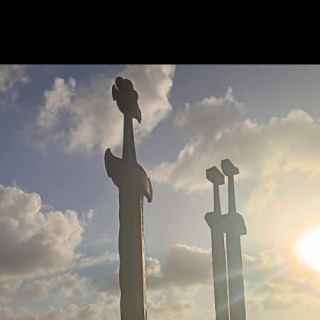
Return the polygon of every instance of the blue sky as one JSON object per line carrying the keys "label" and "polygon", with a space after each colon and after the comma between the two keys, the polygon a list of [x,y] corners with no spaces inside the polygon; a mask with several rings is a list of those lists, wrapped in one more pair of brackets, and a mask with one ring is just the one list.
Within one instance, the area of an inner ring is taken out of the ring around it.
{"label": "blue sky", "polygon": [[[136,128],[138,161],[147,169],[154,187],[154,202],[145,204],[145,232],[149,279],[148,301],[151,319],[173,319],[180,315],[190,320],[196,317],[211,319],[213,315],[213,294],[211,274],[210,231],[203,218],[206,211],[212,210],[212,190],[205,178],[205,169],[229,157],[240,167],[240,175],[236,178],[237,207],[247,220],[248,234],[243,240],[247,295],[248,319],[287,318],[317,314],[318,308],[314,302],[318,297],[317,287],[320,277],[313,267],[304,263],[294,251],[294,245],[309,229],[320,228],[318,189],[320,172],[318,168],[320,127],[319,122],[320,66],[190,65],[167,66],[83,65],[52,65],[14,66],[0,66],[0,164],[0,235],[0,310],[1,319],[103,319],[119,319],[117,275],[118,192],[104,171],[103,152],[109,146],[118,155],[122,141],[121,116],[111,99],[110,84],[119,73],[132,79],[139,92],[143,121]],[[226,189],[221,188],[222,208],[226,210]],[[300,306],[291,307],[296,300],[301,302]]]}

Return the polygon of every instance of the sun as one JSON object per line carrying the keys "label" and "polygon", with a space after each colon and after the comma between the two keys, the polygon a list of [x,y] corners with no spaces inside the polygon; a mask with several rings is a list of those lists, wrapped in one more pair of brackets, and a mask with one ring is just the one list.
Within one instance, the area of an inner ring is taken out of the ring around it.
{"label": "sun", "polygon": [[311,268],[315,270],[320,272],[320,227],[310,230],[302,235],[300,239],[296,243],[295,250],[299,260],[306,265]]}

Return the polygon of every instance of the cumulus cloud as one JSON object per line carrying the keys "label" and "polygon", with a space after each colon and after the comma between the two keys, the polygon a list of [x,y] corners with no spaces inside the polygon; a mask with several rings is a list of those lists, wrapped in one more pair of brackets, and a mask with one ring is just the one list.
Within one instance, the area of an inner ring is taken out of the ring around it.
{"label": "cumulus cloud", "polygon": [[189,246],[184,244],[174,244],[170,249],[168,255],[161,264],[158,259],[152,258],[147,259],[147,285],[149,289],[148,294],[148,306],[149,316],[155,319],[176,319],[178,316],[187,319],[193,319],[200,315],[203,317],[203,313],[195,301],[197,296],[203,287],[212,286],[211,261],[211,256],[208,251],[201,248]]}
{"label": "cumulus cloud", "polygon": [[116,305],[117,300],[112,297],[107,296],[101,293],[98,298],[97,302],[89,304],[71,304],[67,305],[62,309],[58,310],[54,310],[45,314],[39,315],[37,319],[42,320],[98,320],[103,319],[110,320],[114,320],[118,318],[118,314],[117,310]]}
{"label": "cumulus cloud", "polygon": [[186,104],[184,108],[178,111],[175,116],[174,122],[178,129],[183,131],[184,135],[189,138],[189,142],[182,148],[175,162],[164,162],[154,169],[152,173],[153,178],[159,182],[172,184],[176,189],[190,191],[201,190],[206,187],[206,181],[203,181],[203,172],[204,168],[211,167],[216,155],[215,145],[221,138],[221,132],[226,128],[232,127],[242,120],[244,113],[244,104],[236,100],[233,96],[231,87],[223,97],[213,97],[205,98],[192,104]]}
{"label": "cumulus cloud", "polygon": [[[234,113],[240,117],[222,115],[221,121],[222,125],[217,125],[217,130],[209,128],[210,122],[203,121],[203,127],[197,124],[193,130],[193,135],[187,144],[183,147],[175,161],[162,163],[153,170],[153,178],[159,182],[172,184],[176,189],[188,192],[201,191],[210,186],[204,175],[204,170],[215,164],[219,166],[222,159],[229,158],[240,168],[241,189],[250,190],[240,198],[240,206],[247,214],[251,228],[250,235],[255,234],[262,241],[266,240],[267,233],[272,244],[278,247],[287,241],[293,231],[297,232],[299,228],[306,227],[307,220],[313,224],[320,224],[320,220],[315,216],[320,203],[315,194],[320,186],[320,172],[318,164],[320,160],[320,153],[317,147],[320,135],[320,122],[304,111],[300,109],[291,110],[285,117],[274,117],[263,123],[247,118],[242,118],[234,106]],[[194,119],[199,118],[188,111],[180,125],[190,131]],[[213,111],[210,116],[215,123],[220,123],[219,113]],[[289,220],[290,224],[284,233],[282,226]],[[197,107],[197,111],[201,114],[201,108]]]}
{"label": "cumulus cloud", "polygon": [[[153,178],[161,182],[173,184],[175,188],[189,192],[203,190],[210,186],[204,176],[204,170],[214,164],[219,165],[221,160],[225,158],[231,158],[240,168],[242,185],[247,184],[246,188],[252,189],[248,199],[242,203],[249,215],[254,215],[260,219],[266,219],[267,223],[258,225],[262,227],[270,227],[274,236],[274,228],[278,228],[277,233],[281,233],[282,224],[289,218],[291,222],[298,225],[305,224],[306,214],[310,215],[309,220],[315,222],[315,216],[316,208],[319,204],[314,192],[319,188],[319,170],[317,164],[320,158],[317,145],[320,134],[320,123],[302,110],[292,110],[287,116],[270,119],[268,123],[261,123],[248,119],[228,123],[224,120],[225,125],[215,134],[214,128],[212,134],[208,133],[208,128],[195,128],[195,135],[181,151],[175,162],[163,163],[153,171]],[[308,201],[302,201],[300,196],[303,192]],[[186,122],[192,125],[192,117]],[[262,230],[255,228],[260,235]],[[219,116],[215,121],[219,122]]]}
{"label": "cumulus cloud", "polygon": [[118,254],[107,251],[103,254],[98,256],[81,256],[75,263],[74,268],[86,268],[106,263],[111,263],[118,262],[119,260],[119,256]]}
{"label": "cumulus cloud", "polygon": [[250,261],[251,269],[246,276],[247,289],[246,291],[248,311],[251,314],[257,316],[275,310],[290,310],[293,306],[298,305],[303,308],[311,308],[316,305],[319,295],[319,286],[320,276],[315,272],[309,272],[305,267],[299,270],[294,262],[289,260],[285,255],[279,255],[276,249],[261,252],[255,255],[254,261]]}
{"label": "cumulus cloud", "polygon": [[52,272],[69,267],[77,256],[76,249],[82,238],[83,228],[78,219],[76,212],[69,210],[62,212],[58,211],[42,212],[42,203],[40,195],[36,193],[27,193],[17,187],[5,187],[0,184],[0,279],[5,279],[9,277],[18,277],[31,276],[37,274]]}
{"label": "cumulus cloud", "polygon": [[15,84],[20,82],[23,83],[27,83],[29,80],[28,76],[26,75],[25,66],[19,65],[0,65],[0,93],[4,93],[11,89]]}
{"label": "cumulus cloud", "polygon": [[177,319],[177,317],[182,317],[185,319],[194,319],[195,315],[194,310],[195,309],[194,294],[196,293],[189,290],[183,290],[175,288],[169,288],[158,291],[154,291],[149,293],[147,297],[148,303],[148,318],[157,319],[166,319],[170,320]]}
{"label": "cumulus cloud", "polygon": [[[211,254],[207,250],[182,244],[175,244],[170,247],[169,252],[165,259],[161,262],[159,259],[152,257],[146,257],[146,266],[147,286],[152,290],[162,289],[166,287],[179,287],[181,288],[195,285],[208,284],[212,276],[211,273]],[[108,284],[107,285],[107,289],[104,286],[103,290],[110,290],[108,289],[119,291],[118,282],[118,266],[119,260],[112,259],[113,255],[108,254],[108,262],[116,262],[113,275]]]}
{"label": "cumulus cloud", "polygon": [[88,279],[80,277],[77,273],[67,272],[38,278],[20,280],[22,279],[11,279],[0,281],[0,305],[12,306],[17,304],[22,305],[27,305],[32,302],[41,301],[45,303],[50,301],[52,306],[52,296],[55,300],[59,299],[65,302],[69,300],[80,300],[86,296],[91,288],[91,284]]}
{"label": "cumulus cloud", "polygon": [[151,265],[152,273],[150,272],[148,281],[153,288],[168,286],[170,285],[180,287],[211,283],[210,282],[211,272],[211,264],[209,251],[200,248],[188,246],[183,244],[176,244],[171,247],[168,255],[162,266],[154,262],[149,264],[149,269]]}
{"label": "cumulus cloud", "polygon": [[[308,307],[314,305],[319,293],[317,289],[320,279],[315,273],[308,274],[306,266],[299,266],[294,246],[299,237],[310,228],[320,226],[318,211],[320,203],[316,193],[320,188],[320,172],[318,164],[320,160],[318,144],[320,133],[320,121],[301,109],[293,109],[286,115],[272,118],[263,122],[248,118],[236,106],[228,105],[224,102],[219,106],[225,111],[219,113],[214,106],[211,110],[203,101],[210,101],[205,99],[187,107],[181,115],[176,115],[175,125],[186,134],[190,133],[189,140],[182,148],[175,161],[163,163],[154,169],[152,176],[159,182],[173,185],[177,189],[188,193],[206,190],[210,186],[205,177],[205,169],[215,165],[220,166],[221,159],[230,158],[240,169],[240,175],[236,182],[241,187],[237,190],[238,206],[240,212],[244,211],[251,243],[255,243],[258,248],[272,248],[272,253],[263,255],[256,260],[251,255],[247,262],[249,288],[247,292],[249,309],[258,309],[262,312],[277,308],[286,309],[299,302]],[[258,277],[255,270],[261,270]]]}
{"label": "cumulus cloud", "polygon": [[0,309],[0,318],[3,320],[101,320],[99,319],[113,320],[118,319],[119,316],[116,308],[117,300],[114,298],[100,292],[96,302],[87,304],[79,304],[73,303],[67,304],[60,309],[56,309],[46,312],[41,313],[37,312],[18,311],[8,308]]}
{"label": "cumulus cloud", "polygon": [[[182,244],[175,244],[171,248],[167,257],[162,264],[156,258],[149,262],[149,266],[152,271],[148,276],[149,298],[149,310],[156,319],[162,316],[173,320],[178,316],[184,315],[190,319],[201,312],[194,302],[197,298],[209,300],[205,302],[213,306],[213,292],[212,266],[211,253],[207,250]],[[308,308],[316,305],[319,294],[320,276],[315,272],[308,273],[305,268],[297,269],[297,262],[292,261],[293,257],[289,258],[275,248],[271,250],[263,250],[253,255],[243,254],[246,297],[249,316],[265,314],[269,311],[278,309],[289,310],[297,303]],[[204,306],[207,310],[210,316],[210,306]]]}
{"label": "cumulus cloud", "polygon": [[[89,151],[97,148],[103,150],[107,147],[115,147],[120,145],[122,137],[122,124],[121,115],[116,105],[112,100],[111,89],[114,80],[100,75],[87,84],[78,84],[73,78],[66,81],[61,78],[55,79],[53,87],[45,92],[44,104],[41,108],[37,120],[37,126],[41,133],[41,138],[47,137],[63,143],[66,151],[84,150]],[[169,101],[169,96],[173,81],[175,67],[164,65],[132,66],[130,65],[123,70],[120,75],[131,79],[140,95],[139,101],[142,112],[143,125],[139,126],[135,123],[137,137],[138,141],[153,130],[158,123],[172,110]]]}
{"label": "cumulus cloud", "polygon": [[[149,317],[156,319],[174,319],[183,315],[186,319],[191,319],[200,314],[204,318],[209,318],[212,312],[213,286],[211,275],[211,256],[208,250],[181,244],[174,244],[162,265],[158,259],[148,257],[147,261],[148,289],[147,301]],[[44,320],[51,319],[97,319],[102,316],[103,312],[113,319],[119,318],[119,294],[109,290],[102,292],[95,292],[90,282],[76,274],[67,273],[43,279],[28,281],[24,285],[20,284],[15,292],[15,299],[20,302],[27,301],[28,297],[33,299],[48,299],[54,293],[63,298],[64,304],[63,308],[52,304],[52,311],[40,314],[36,313],[20,313],[16,311],[2,311],[4,315],[9,315],[15,319],[21,320],[30,319]],[[283,267],[285,260],[282,256],[277,257],[273,251],[259,253],[255,256],[244,255],[245,268],[249,267],[260,274],[255,280],[250,273],[246,278],[248,314],[253,315],[264,313],[271,309],[281,309],[286,310],[298,301],[306,307],[315,302],[316,294],[310,294],[310,290],[301,290],[301,283]],[[80,303],[80,295],[93,298],[93,303]],[[282,272],[276,272],[278,267],[282,267]],[[7,288],[3,290],[8,294],[11,291]]]}
{"label": "cumulus cloud", "polygon": [[316,146],[320,131],[319,122],[304,111],[299,109],[293,110],[283,117],[273,117],[266,123],[260,123],[249,118],[245,118],[239,107],[244,105],[232,98],[225,98],[231,95],[230,89],[224,98],[217,98],[213,97],[204,99],[191,105],[187,105],[185,109],[176,115],[176,124],[178,128],[190,134],[188,143],[182,148],[175,161],[171,162],[164,162],[154,169],[153,175],[156,180],[173,184],[178,189],[188,191],[202,190],[209,186],[203,174],[204,170],[214,164],[219,165],[221,160],[226,157],[231,158],[240,168],[242,177],[267,175],[271,170],[280,172],[292,170],[296,167],[299,171],[310,172],[316,172],[315,158],[319,157]]}
{"label": "cumulus cloud", "polygon": [[26,280],[20,287],[17,298],[21,300],[27,300],[34,299],[36,296],[40,299],[48,298],[50,293],[50,295],[55,294],[61,296],[65,300],[76,297],[79,299],[82,296],[86,294],[86,292],[90,286],[90,282],[85,278],[80,277],[77,273],[67,272],[48,277],[40,278],[41,279]]}
{"label": "cumulus cloud", "polygon": [[67,82],[62,78],[55,78],[53,86],[51,90],[47,90],[44,94],[45,98],[45,104],[41,110],[37,120],[40,127],[49,128],[55,125],[61,112],[63,112],[65,108],[67,108],[71,102],[71,100],[75,94],[76,81],[71,77]]}
{"label": "cumulus cloud", "polygon": [[187,102],[184,107],[178,110],[174,119],[174,123],[186,133],[190,136],[197,135],[208,136],[212,137],[224,128],[233,124],[245,113],[244,103],[238,101],[234,98],[232,89],[230,86],[224,96],[220,97],[211,96],[195,102],[191,104]]}

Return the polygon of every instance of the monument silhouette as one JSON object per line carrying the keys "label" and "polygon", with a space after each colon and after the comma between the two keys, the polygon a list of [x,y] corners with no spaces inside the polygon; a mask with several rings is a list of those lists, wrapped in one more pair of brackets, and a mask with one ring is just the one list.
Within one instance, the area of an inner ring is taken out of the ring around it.
{"label": "monument silhouette", "polygon": [[108,175],[119,189],[119,219],[120,223],[119,232],[119,251],[120,261],[119,278],[121,295],[120,300],[121,320],[147,320],[147,313],[145,301],[145,270],[144,247],[143,210],[143,197],[145,196],[150,203],[152,200],[152,188],[151,183],[144,169],[137,163],[136,156],[133,129],[133,118],[141,123],[141,112],[138,103],[138,94],[130,80],[117,77],[112,88],[112,96],[118,106],[124,117],[123,145],[122,158],[115,157],[108,148],[105,153],[105,167]]}
{"label": "monument silhouette", "polygon": [[[118,76],[112,88],[112,96],[123,116],[124,122],[122,158],[115,157],[108,148],[105,153],[105,167],[108,175],[119,190],[119,247],[120,265],[119,272],[121,320],[147,320],[145,264],[144,251],[143,201],[145,196],[150,203],[152,199],[152,185],[144,169],[137,163],[133,129],[133,118],[141,123],[141,113],[138,103],[138,94],[130,80]],[[213,184],[214,204],[214,211],[205,214],[205,219],[211,228],[212,242],[212,257],[216,316],[216,320],[245,320],[246,317],[241,247],[240,236],[246,234],[246,227],[242,216],[236,212],[234,185],[234,175],[239,174],[238,168],[234,166],[228,158],[221,162],[223,174],[216,166],[206,170],[206,177]],[[219,187],[225,183],[225,176],[228,176],[228,214],[221,214]]]}
{"label": "monument silhouette", "polygon": [[[213,167],[206,170],[207,179],[213,184],[214,202],[214,211],[205,214],[205,219],[211,229],[213,274],[216,318],[218,320],[245,320],[246,316],[245,297],[240,236],[246,234],[246,227],[243,217],[236,210],[234,186],[234,175],[240,174],[238,169],[229,159],[223,159],[221,165],[224,176],[217,167]],[[219,186],[225,183],[224,175],[228,177],[228,214],[221,214],[219,190]]]}

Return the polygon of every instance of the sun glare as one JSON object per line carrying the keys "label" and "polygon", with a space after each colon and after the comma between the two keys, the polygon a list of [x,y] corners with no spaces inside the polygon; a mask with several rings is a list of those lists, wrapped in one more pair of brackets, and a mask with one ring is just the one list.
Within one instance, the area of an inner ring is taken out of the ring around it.
{"label": "sun glare", "polygon": [[308,266],[313,269],[320,272],[320,227],[309,231],[302,235],[302,237],[297,241],[295,249],[296,249],[296,253],[300,261]]}

